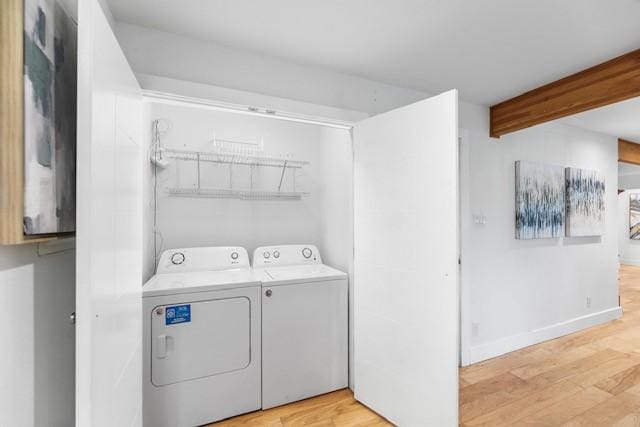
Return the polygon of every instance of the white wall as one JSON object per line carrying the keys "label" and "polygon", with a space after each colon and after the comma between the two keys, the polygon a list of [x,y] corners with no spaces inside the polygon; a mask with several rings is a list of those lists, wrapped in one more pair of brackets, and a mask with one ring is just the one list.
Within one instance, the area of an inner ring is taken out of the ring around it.
{"label": "white wall", "polygon": [[[158,255],[164,250],[179,247],[236,245],[245,247],[251,253],[257,246],[293,243],[310,243],[318,245],[322,254],[338,268],[348,269],[352,244],[349,232],[351,217],[346,214],[349,204],[336,209],[333,203],[343,203],[351,197],[351,147],[349,131],[328,129],[317,126],[199,108],[155,103],[147,103],[149,120],[162,119],[171,123],[171,129],[162,139],[163,147],[206,151],[214,148],[212,141],[214,137],[233,140],[263,142],[265,153],[292,155],[292,159],[309,160],[310,164],[296,179],[297,188],[311,193],[298,201],[250,200],[178,197],[167,195],[167,188],[181,184],[189,186],[195,182],[195,163],[175,161],[165,170],[158,169],[157,199]],[[214,187],[227,180],[228,167],[205,163],[201,165],[202,187]],[[255,185],[276,190],[281,170],[263,169],[256,172]],[[249,168],[236,167],[234,178],[238,183],[249,176]],[[153,261],[153,249],[146,249],[147,272]],[[146,192],[150,193],[148,206],[152,210],[151,206],[153,190],[150,183]],[[327,236],[336,236],[339,240],[329,242]],[[285,185],[289,184],[290,170],[285,177]]]}
{"label": "white wall", "polygon": [[619,179],[618,188],[621,189],[635,189],[640,188],[640,174],[626,174],[622,175],[619,175]]}
{"label": "white wall", "polygon": [[321,225],[320,247],[322,251],[323,262],[336,268],[349,273],[349,383],[353,388],[354,380],[353,362],[354,358],[353,347],[353,282],[353,150],[351,133],[340,129],[322,128],[319,155],[319,175],[322,179],[323,184],[319,190],[319,198]]}
{"label": "white wall", "polygon": [[632,194],[640,194],[640,189],[630,189],[623,192],[618,195],[618,238],[619,258],[620,264],[636,265],[640,266],[640,241],[636,240],[631,240],[629,237],[629,228],[630,224],[629,219],[629,196]]}
{"label": "white wall", "polygon": [[323,261],[327,264],[344,271],[351,271],[351,265],[353,246],[353,150],[351,133],[342,129],[320,128],[320,137],[318,155],[319,168],[318,173],[320,184],[318,191],[320,209],[321,229],[320,244],[323,249]]}
{"label": "white wall", "polygon": [[[469,344],[467,362],[475,362],[583,328],[618,316],[617,257],[617,138],[602,135],[559,124],[551,123],[508,135],[498,140],[488,138],[488,109],[467,107],[462,112],[461,122],[468,132],[461,155],[467,167],[462,176],[462,274],[463,292],[467,291],[470,303],[465,333]],[[514,163],[517,159],[601,170],[606,179],[606,233],[601,237],[520,241],[514,238]],[[475,224],[474,218],[486,217],[486,224]]]}
{"label": "white wall", "polygon": [[[75,301],[75,250],[67,250],[57,253],[38,255],[38,244],[19,246],[0,246],[0,299],[3,305],[3,321],[0,325],[0,335],[3,340],[3,360],[0,366],[0,426],[33,426],[68,427],[74,424],[74,327],[69,320],[69,315],[74,311]],[[42,251],[51,245],[41,245]]]}

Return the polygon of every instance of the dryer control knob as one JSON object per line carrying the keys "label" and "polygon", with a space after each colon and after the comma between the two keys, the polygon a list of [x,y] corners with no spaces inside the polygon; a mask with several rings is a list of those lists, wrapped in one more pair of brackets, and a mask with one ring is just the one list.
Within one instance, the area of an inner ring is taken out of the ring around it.
{"label": "dryer control knob", "polygon": [[185,257],[183,253],[177,252],[171,256],[171,261],[174,265],[178,265],[182,264],[185,260]]}
{"label": "dryer control knob", "polygon": [[240,255],[236,252],[232,252],[231,257],[233,260],[237,260],[239,256]]}
{"label": "dryer control knob", "polygon": [[263,257],[266,259],[270,258],[270,253],[266,251],[264,252],[263,253]]}
{"label": "dryer control knob", "polygon": [[273,290],[269,289],[265,291],[265,295],[268,297],[271,297],[272,295],[272,291]]}
{"label": "dryer control knob", "polygon": [[304,248],[302,251],[302,256],[303,254],[304,258],[308,259],[312,256],[312,252],[310,248]]}
{"label": "dryer control knob", "polygon": [[278,251],[274,251],[273,253],[273,257],[275,258],[279,258],[280,256],[280,252]]}

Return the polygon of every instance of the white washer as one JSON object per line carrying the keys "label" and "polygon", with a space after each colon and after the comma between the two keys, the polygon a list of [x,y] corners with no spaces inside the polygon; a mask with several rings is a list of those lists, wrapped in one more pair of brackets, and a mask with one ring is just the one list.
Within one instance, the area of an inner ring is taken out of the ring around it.
{"label": "white washer", "polygon": [[264,409],[348,387],[348,297],[347,274],[322,264],[321,256],[314,245],[285,245],[256,248],[253,255],[253,267],[262,284],[262,405]]}
{"label": "white washer", "polygon": [[190,427],[204,424],[259,409],[261,405],[261,317],[260,282],[251,271],[247,251],[239,247],[212,247],[168,250],[163,253],[158,266],[158,272],[143,288],[143,356],[144,426]]}

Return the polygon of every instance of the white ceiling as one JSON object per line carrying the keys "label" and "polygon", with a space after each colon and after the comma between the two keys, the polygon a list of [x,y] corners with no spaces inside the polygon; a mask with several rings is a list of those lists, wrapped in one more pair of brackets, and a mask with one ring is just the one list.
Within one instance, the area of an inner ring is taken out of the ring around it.
{"label": "white ceiling", "polygon": [[602,133],[640,143],[640,97],[629,100],[568,117],[560,120],[565,123],[578,127]]}
{"label": "white ceiling", "polygon": [[303,64],[321,67],[394,85],[433,93],[452,88],[460,89],[462,98],[480,104],[492,104],[603,61],[640,47],[640,0],[305,0],[108,0],[116,20],[211,41]]}
{"label": "white ceiling", "polygon": [[640,166],[638,165],[619,162],[618,165],[618,174],[619,176],[640,175]]}

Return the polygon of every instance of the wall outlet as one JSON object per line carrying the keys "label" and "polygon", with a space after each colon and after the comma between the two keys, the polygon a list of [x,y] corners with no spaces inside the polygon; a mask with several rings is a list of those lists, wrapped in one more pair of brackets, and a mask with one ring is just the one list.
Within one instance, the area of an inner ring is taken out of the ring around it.
{"label": "wall outlet", "polygon": [[591,297],[589,296],[587,296],[586,301],[586,306],[587,308],[591,308]]}
{"label": "wall outlet", "polygon": [[479,215],[475,214],[477,215],[473,215],[473,222],[478,225],[486,225],[487,221],[487,217],[484,215]]}

